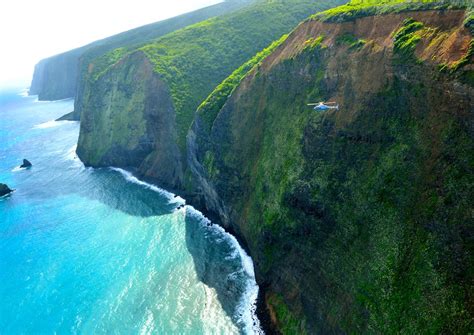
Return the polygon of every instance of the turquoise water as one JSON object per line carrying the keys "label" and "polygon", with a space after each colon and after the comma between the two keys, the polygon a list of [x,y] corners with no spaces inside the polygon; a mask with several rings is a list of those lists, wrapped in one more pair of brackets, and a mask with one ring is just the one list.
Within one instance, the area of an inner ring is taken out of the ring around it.
{"label": "turquoise water", "polygon": [[[30,333],[209,334],[260,333],[254,309],[257,292],[251,260],[233,238],[189,206],[175,210],[184,200],[158,188],[139,181],[129,172],[117,169],[86,169],[74,153],[80,125],[76,122],[57,122],[51,121],[73,109],[73,101],[37,102],[35,97],[24,96],[16,91],[0,91],[0,180],[16,190],[12,195],[0,199],[0,334]],[[26,170],[17,168],[24,157],[30,160],[34,167]]]}

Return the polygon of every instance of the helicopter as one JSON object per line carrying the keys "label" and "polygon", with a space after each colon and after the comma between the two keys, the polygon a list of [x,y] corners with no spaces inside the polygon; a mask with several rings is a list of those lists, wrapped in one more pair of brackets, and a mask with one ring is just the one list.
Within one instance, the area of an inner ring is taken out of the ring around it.
{"label": "helicopter", "polygon": [[313,110],[314,109],[316,111],[323,111],[331,109],[335,109],[337,110],[339,109],[339,105],[335,102],[320,102],[318,103],[310,103],[306,105],[310,106],[314,106]]}

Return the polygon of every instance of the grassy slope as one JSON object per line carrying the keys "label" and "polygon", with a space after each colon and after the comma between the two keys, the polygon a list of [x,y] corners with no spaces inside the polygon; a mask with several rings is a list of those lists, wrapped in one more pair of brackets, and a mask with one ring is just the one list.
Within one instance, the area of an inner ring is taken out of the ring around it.
{"label": "grassy slope", "polygon": [[356,19],[356,18],[373,15],[379,15],[387,13],[398,13],[406,11],[436,9],[445,9],[466,8],[467,4],[461,4],[457,1],[450,1],[426,0],[422,1],[400,0],[382,0],[378,1],[366,0],[352,0],[345,5],[334,8],[321,13],[317,13],[310,18],[326,22],[342,22]]}
{"label": "grassy slope", "polygon": [[[352,0],[348,3],[313,15],[309,18],[326,22],[342,22],[370,15],[379,15],[385,13],[401,12],[411,10],[419,10],[449,8],[465,8],[467,5],[458,5],[452,4],[448,1],[442,2],[434,0],[428,0],[421,2],[416,2],[405,0]],[[255,56],[236,70],[220,84],[216,88],[203,102],[198,108],[198,112],[209,127],[210,126],[227,99],[227,98],[250,70],[264,59],[276,49],[287,38],[282,38]],[[474,16],[472,12],[467,14],[465,24],[474,30]],[[362,46],[365,41],[350,41],[354,47]],[[351,39],[350,35],[344,37]]]}
{"label": "grassy slope", "polygon": [[141,45],[148,43],[152,40],[171,32],[212,17],[221,15],[251,3],[256,0],[233,0],[231,1],[226,1],[222,3],[197,10],[168,19],[130,30],[96,42],[92,43],[93,48],[84,53],[82,57],[86,63],[108,52],[118,48],[125,47],[128,49],[133,49]]}
{"label": "grassy slope", "polygon": [[154,43],[141,48],[154,64],[156,70],[170,87],[175,107],[178,132],[178,144],[184,149],[186,135],[193,118],[194,113],[200,104],[216,86],[242,64],[295,26],[299,22],[310,14],[341,2],[333,0],[324,1],[304,0],[294,1],[261,1],[257,4],[240,10],[235,13],[216,18],[210,19],[165,36]]}
{"label": "grassy slope", "polygon": [[235,0],[228,1],[165,20],[138,28],[95,42],[82,53],[81,58],[80,73],[82,77],[86,76],[89,64],[93,63],[94,67],[94,75],[96,77],[114,63],[127,52],[133,50],[167,34],[185,27],[213,17],[225,14],[254,2],[255,0]]}
{"label": "grassy slope", "polygon": [[288,35],[283,35],[280,39],[274,42],[268,47],[257,54],[237,69],[219,85],[214,90],[201,104],[196,112],[203,117],[202,119],[210,129],[218,113],[234,90],[249,71],[250,71],[269,55],[279,46],[285,41]]}
{"label": "grassy slope", "polygon": [[40,98],[52,99],[68,97],[73,97],[75,94],[77,78],[80,86],[86,75],[89,63],[93,61],[97,58],[117,48],[124,47],[128,49],[136,47],[173,31],[206,19],[223,14],[242,7],[254,0],[232,0],[171,18],[127,31],[89,44],[82,47],[41,60],[35,69],[32,82],[31,94],[40,94]]}

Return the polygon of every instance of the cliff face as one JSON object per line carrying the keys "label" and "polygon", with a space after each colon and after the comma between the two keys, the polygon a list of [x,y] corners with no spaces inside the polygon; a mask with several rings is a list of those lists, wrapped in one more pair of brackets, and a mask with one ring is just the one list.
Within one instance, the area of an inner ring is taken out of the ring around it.
{"label": "cliff face", "polygon": [[176,134],[174,126],[175,122],[174,110],[167,87],[153,70],[153,66],[142,52],[136,52],[126,57],[114,65],[114,70],[107,73],[91,87],[88,108],[95,112],[85,112],[81,122],[81,129],[77,152],[82,161],[86,161],[95,166],[106,166],[117,165],[127,167],[138,167],[147,170],[150,165],[156,168],[161,174],[155,176],[165,184],[170,183],[178,183],[182,180],[179,150],[175,143]]}
{"label": "cliff face", "polygon": [[[235,69],[283,34],[289,31],[299,22],[318,9],[325,9],[341,1],[298,0],[290,2],[282,1],[259,1],[255,4],[224,16],[210,19],[169,34],[134,51],[117,49],[89,64],[87,80],[83,88],[79,90],[81,97],[76,100],[75,109],[80,112],[82,121],[78,152],[84,163],[93,166],[104,166],[135,167],[141,175],[153,179],[161,185],[173,189],[183,189],[189,181],[190,174],[185,175],[185,156],[186,136],[197,108],[213,89]],[[160,81],[160,89],[149,105],[156,109],[155,118],[142,118],[147,113],[147,92],[156,91],[155,81],[141,79],[143,63],[152,72],[150,76]],[[170,123],[156,123],[157,117]],[[114,88],[111,94],[106,90],[109,86]],[[126,102],[132,97],[139,102]],[[106,139],[98,141],[106,134]],[[127,126],[121,124],[125,119]],[[136,124],[129,127],[128,122]],[[158,115],[161,110],[165,115]]]}
{"label": "cliff face", "polygon": [[[474,325],[474,275],[472,201],[474,197],[474,119],[473,46],[471,33],[463,24],[465,13],[460,10],[413,12],[366,17],[336,24],[310,20],[300,25],[275,52],[246,76],[213,120],[199,111],[188,135],[188,164],[195,181],[192,201],[215,216],[247,244],[255,263],[259,283],[266,290],[265,303],[274,322],[283,333],[467,333]],[[339,110],[313,111],[306,103],[334,100],[339,103]]]}
{"label": "cliff face", "polygon": [[56,100],[74,97],[76,88],[77,70],[77,66],[81,51],[78,49],[72,51],[42,60],[35,67],[34,73],[29,93],[31,95],[38,95],[38,100]]}
{"label": "cliff face", "polygon": [[204,8],[172,18],[127,31],[92,43],[87,45],[61,54],[41,60],[35,67],[29,95],[38,95],[39,100],[56,100],[76,97],[74,119],[79,119],[81,105],[80,101],[83,95],[83,87],[87,81],[88,68],[90,63],[110,51],[120,47],[132,48],[174,31],[212,17],[228,13],[243,7],[254,1],[252,0],[229,0],[222,3]]}

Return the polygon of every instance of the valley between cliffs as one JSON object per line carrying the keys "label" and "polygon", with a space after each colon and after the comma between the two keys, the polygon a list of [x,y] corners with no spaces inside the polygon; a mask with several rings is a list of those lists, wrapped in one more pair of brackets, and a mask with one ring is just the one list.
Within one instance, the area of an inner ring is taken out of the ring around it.
{"label": "valley between cliffs", "polygon": [[[78,155],[90,166],[115,165],[135,169],[139,175],[177,192],[238,237],[247,248],[255,263],[257,280],[264,292],[263,305],[275,330],[284,334],[397,333],[467,333],[474,328],[474,230],[472,202],[474,195],[474,79],[472,23],[466,19],[466,9],[446,9],[409,10],[351,17],[312,17],[303,22],[262,61],[258,63],[226,94],[225,85],[211,92],[222,78],[217,68],[192,80],[185,76],[178,78],[201,89],[190,105],[185,94],[180,98],[172,81],[157,69],[156,55],[168,55],[158,45],[128,53],[100,74],[87,90],[82,111]],[[340,109],[322,112],[314,111],[306,104],[319,101],[337,101]],[[182,106],[196,108],[209,92],[219,103],[200,105],[195,113]],[[205,75],[213,76],[211,84],[203,85]]]}

